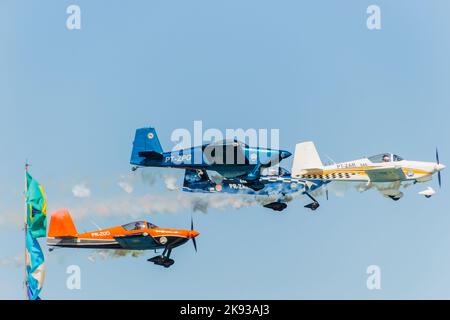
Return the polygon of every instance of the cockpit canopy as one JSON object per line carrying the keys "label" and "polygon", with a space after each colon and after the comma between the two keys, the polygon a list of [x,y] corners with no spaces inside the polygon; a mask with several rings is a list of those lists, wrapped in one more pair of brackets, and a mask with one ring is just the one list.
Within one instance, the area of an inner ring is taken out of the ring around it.
{"label": "cockpit canopy", "polygon": [[206,146],[223,147],[228,147],[230,146],[235,147],[239,147],[243,148],[246,147],[248,148],[249,146],[245,143],[241,141],[240,141],[235,138],[236,139],[226,139],[215,141],[209,144],[204,145],[206,148]]}
{"label": "cockpit canopy", "polygon": [[144,221],[135,221],[137,222],[132,222],[121,226],[127,231],[136,230],[141,230],[148,229],[157,228],[157,226],[151,223]]}
{"label": "cockpit canopy", "polygon": [[248,148],[248,145],[235,139],[233,140],[223,140],[211,143],[203,146],[203,151],[206,158],[210,163],[221,164],[249,164],[249,161],[245,155],[245,148]]}
{"label": "cockpit canopy", "polygon": [[374,163],[391,162],[395,162],[404,160],[403,158],[397,155],[390,153],[384,153],[376,155],[367,158]]}

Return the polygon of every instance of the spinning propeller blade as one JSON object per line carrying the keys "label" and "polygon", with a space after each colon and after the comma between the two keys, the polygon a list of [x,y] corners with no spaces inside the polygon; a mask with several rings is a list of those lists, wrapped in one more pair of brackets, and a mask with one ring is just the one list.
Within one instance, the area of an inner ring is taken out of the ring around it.
{"label": "spinning propeller blade", "polygon": [[[192,239],[195,251],[197,252],[197,246],[195,237],[192,238]],[[191,231],[195,230],[194,229],[193,219],[191,215]]]}
{"label": "spinning propeller blade", "polygon": [[438,172],[438,182],[440,189],[441,187],[441,174],[442,173]]}
{"label": "spinning propeller blade", "polygon": [[[438,148],[436,148],[436,162],[439,166],[440,162],[439,157]],[[438,171],[438,182],[440,189],[441,187],[441,173],[442,172]]]}

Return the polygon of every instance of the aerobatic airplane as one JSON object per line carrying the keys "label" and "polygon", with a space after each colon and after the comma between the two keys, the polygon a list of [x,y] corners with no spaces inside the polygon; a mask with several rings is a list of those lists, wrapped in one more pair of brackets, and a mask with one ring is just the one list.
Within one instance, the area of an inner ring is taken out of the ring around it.
{"label": "aerobatic airplane", "polygon": [[295,194],[306,194],[313,202],[309,204],[305,205],[305,207],[315,211],[320,205],[310,193],[318,189],[327,182],[319,180],[309,180],[292,178],[290,173],[285,169],[278,166],[273,168],[269,168],[277,171],[276,173],[270,172],[261,175],[259,180],[265,187],[256,191],[246,186],[246,182],[238,178],[229,178],[211,179],[206,170],[194,170],[190,169],[186,170],[182,190],[186,192],[203,193],[218,193],[237,194],[252,195],[257,196],[264,207],[272,209],[276,211],[283,211],[287,206],[287,202],[290,201]]}
{"label": "aerobatic airplane", "polygon": [[[390,153],[384,153],[369,157],[365,157],[360,159],[324,166],[321,160],[313,142],[309,141],[300,143],[296,145],[292,170],[292,176],[296,178],[326,181],[343,181],[364,182],[359,191],[364,191],[374,187],[386,197],[390,198],[396,201],[403,197],[403,193],[399,190],[403,182],[417,183],[430,181],[433,174],[437,173],[439,187],[441,187],[441,171],[446,167],[439,160],[439,155],[436,148],[436,162],[423,162],[406,160],[397,155]],[[427,197],[431,197],[435,192],[430,186],[427,189],[418,193]]]}
{"label": "aerobatic airplane", "polygon": [[193,222],[191,219],[191,230],[185,230],[160,228],[153,224],[146,221],[138,221],[119,226],[82,233],[78,233],[69,212],[65,209],[52,213],[47,240],[47,245],[53,247],[83,248],[94,249],[113,249],[136,250],[151,250],[164,249],[163,253],[147,260],[153,263],[167,268],[174,264],[174,260],[170,258],[172,250],[192,239],[196,252],[197,247],[195,238],[200,234],[193,229]]}
{"label": "aerobatic airplane", "polygon": [[254,190],[259,190],[264,188],[264,184],[259,181],[262,169],[270,167],[277,164],[282,160],[289,157],[291,153],[287,151],[255,147],[251,147],[244,143],[236,140],[226,140],[179,150],[164,152],[162,148],[154,128],[141,128],[136,130],[130,162],[133,166],[133,171],[141,167],[166,167],[184,169],[199,169],[215,171],[225,178],[238,178],[244,181],[246,186]]}

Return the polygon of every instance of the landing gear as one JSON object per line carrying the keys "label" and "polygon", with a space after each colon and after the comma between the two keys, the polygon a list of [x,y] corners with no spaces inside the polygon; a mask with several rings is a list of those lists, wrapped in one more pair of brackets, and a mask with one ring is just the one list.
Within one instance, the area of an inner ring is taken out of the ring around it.
{"label": "landing gear", "polygon": [[401,200],[399,199],[402,197],[394,196],[389,195],[388,197],[395,201]]}
{"label": "landing gear", "polygon": [[306,208],[308,208],[312,210],[313,211],[315,211],[320,205],[315,198],[311,196],[308,192],[305,192],[305,193],[313,202],[304,206]]}
{"label": "landing gear", "polygon": [[259,191],[263,189],[266,186],[263,183],[259,182],[249,182],[245,184],[247,187],[255,191]]}
{"label": "landing gear", "polygon": [[265,205],[262,207],[269,208],[276,211],[280,211],[284,210],[287,206],[287,204],[282,202],[277,201]]}
{"label": "landing gear", "polygon": [[[147,260],[147,261],[152,262],[157,265],[164,266],[165,268],[169,268],[170,266],[174,264],[175,261],[172,259],[170,259],[170,255],[172,251],[172,249],[166,247],[163,252],[162,255],[158,255]],[[167,256],[166,254],[167,252]]]}
{"label": "landing gear", "polygon": [[167,258],[163,256],[156,256],[154,257],[149,259],[146,261],[152,262],[157,265],[164,266],[165,268],[169,268],[170,266],[174,264],[175,261],[173,259]]}

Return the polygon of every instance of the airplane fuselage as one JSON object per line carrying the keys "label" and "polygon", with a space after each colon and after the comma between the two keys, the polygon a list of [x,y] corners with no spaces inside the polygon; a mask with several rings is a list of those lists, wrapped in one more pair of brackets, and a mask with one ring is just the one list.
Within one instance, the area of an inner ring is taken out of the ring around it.
{"label": "airplane fuselage", "polygon": [[[373,163],[367,158],[364,158],[356,160],[329,165],[317,170],[308,170],[301,174],[300,178],[307,179],[313,179],[329,181],[333,181],[378,182],[409,181],[423,182],[431,180],[433,173],[437,172],[436,163],[404,160],[392,162],[387,162]],[[402,174],[398,175],[387,175],[378,178],[376,178],[383,181],[376,181],[370,178],[370,173],[380,169],[390,169],[388,168],[400,169]]]}
{"label": "airplane fuselage", "polygon": [[138,250],[148,250],[161,249],[169,246],[173,248],[181,245],[187,242],[190,238],[190,230],[185,230],[158,228],[145,228],[138,230],[125,230],[121,225],[113,228],[92,231],[80,234],[73,237],[47,237],[47,245],[58,247],[80,248],[97,249],[115,249]]}
{"label": "airplane fuselage", "polygon": [[277,150],[247,147],[242,149],[243,151],[242,156],[238,154],[232,154],[230,155],[225,152],[219,155],[212,155],[204,149],[208,147],[203,146],[169,152],[163,152],[159,157],[143,157],[137,160],[131,162],[131,164],[144,167],[160,167],[184,169],[202,169],[215,171],[227,178],[233,178],[238,177],[254,179],[259,176],[259,169],[269,167],[274,165],[284,158],[290,156],[289,152],[281,150]]}

